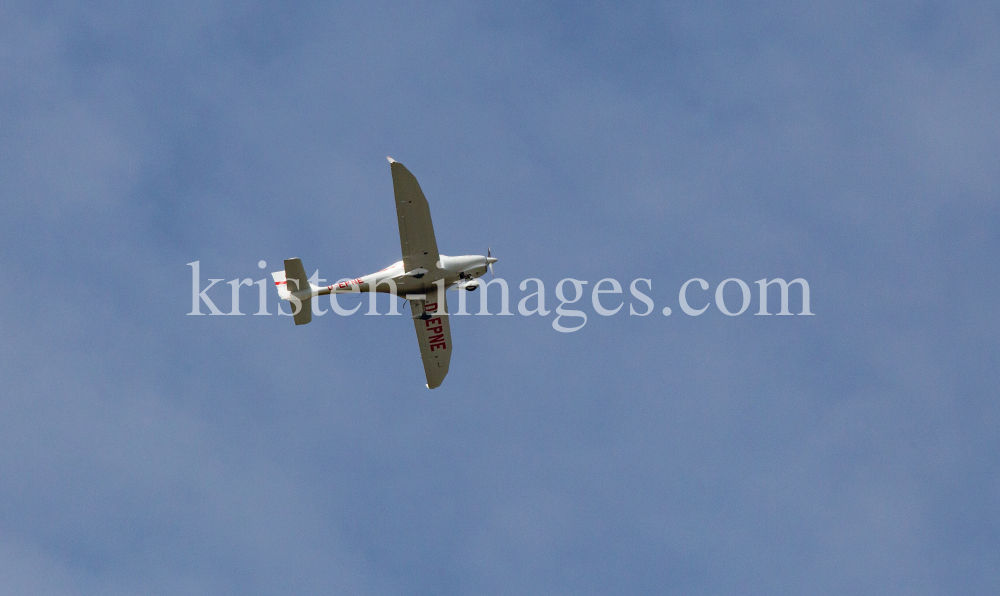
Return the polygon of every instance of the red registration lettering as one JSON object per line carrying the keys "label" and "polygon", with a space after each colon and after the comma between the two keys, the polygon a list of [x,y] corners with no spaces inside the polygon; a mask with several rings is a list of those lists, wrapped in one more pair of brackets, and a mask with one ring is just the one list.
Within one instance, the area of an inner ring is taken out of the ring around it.
{"label": "red registration lettering", "polygon": [[435,351],[435,349],[439,348],[443,349],[447,349],[446,345],[443,343],[435,343],[430,345],[430,351]]}

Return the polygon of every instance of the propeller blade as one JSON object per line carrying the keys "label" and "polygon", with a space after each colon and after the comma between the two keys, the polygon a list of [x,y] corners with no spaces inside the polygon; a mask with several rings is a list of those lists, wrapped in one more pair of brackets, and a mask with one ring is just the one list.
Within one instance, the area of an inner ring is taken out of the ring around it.
{"label": "propeller blade", "polygon": [[491,273],[491,277],[495,278],[495,273],[493,268],[493,264],[490,261],[491,253],[491,249],[489,246],[488,248],[487,263]]}

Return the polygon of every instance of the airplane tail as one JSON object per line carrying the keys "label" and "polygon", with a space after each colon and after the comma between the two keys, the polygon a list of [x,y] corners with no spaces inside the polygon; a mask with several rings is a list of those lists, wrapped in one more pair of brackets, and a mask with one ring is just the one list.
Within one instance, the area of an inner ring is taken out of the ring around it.
{"label": "airplane tail", "polygon": [[289,301],[291,293],[288,291],[286,283],[286,274],[284,270],[270,273],[275,283],[280,299]]}
{"label": "airplane tail", "polygon": [[312,317],[311,306],[312,289],[300,259],[294,258],[284,260],[285,270],[272,273],[280,298],[291,302],[293,318],[296,325],[303,325],[309,323]]}

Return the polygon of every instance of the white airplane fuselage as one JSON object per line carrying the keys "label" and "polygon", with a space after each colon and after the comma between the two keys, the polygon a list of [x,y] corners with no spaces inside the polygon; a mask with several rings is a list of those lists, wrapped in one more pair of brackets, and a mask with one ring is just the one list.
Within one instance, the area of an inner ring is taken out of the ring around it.
{"label": "white airplane fuselage", "polygon": [[362,277],[340,281],[334,285],[320,286],[310,284],[311,288],[296,291],[291,287],[287,288],[297,297],[302,298],[321,295],[366,292],[372,291],[392,294],[402,297],[425,294],[446,289],[458,289],[475,290],[479,284],[476,280],[487,271],[489,264],[496,262],[496,258],[478,255],[469,255],[453,257],[441,255],[436,268],[430,271],[419,269],[408,272],[404,271],[403,261],[399,261],[382,270]]}

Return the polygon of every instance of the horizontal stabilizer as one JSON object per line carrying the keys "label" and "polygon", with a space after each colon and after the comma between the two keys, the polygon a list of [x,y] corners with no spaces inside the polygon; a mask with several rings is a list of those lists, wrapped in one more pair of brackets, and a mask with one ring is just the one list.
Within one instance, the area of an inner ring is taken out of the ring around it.
{"label": "horizontal stabilizer", "polygon": [[286,285],[293,312],[295,325],[302,325],[311,322],[311,299],[312,289],[300,259],[295,258],[284,260]]}
{"label": "horizontal stabilizer", "polygon": [[303,325],[311,322],[311,297],[302,298],[300,299],[293,296],[290,301],[293,314],[293,318],[296,325]]}

